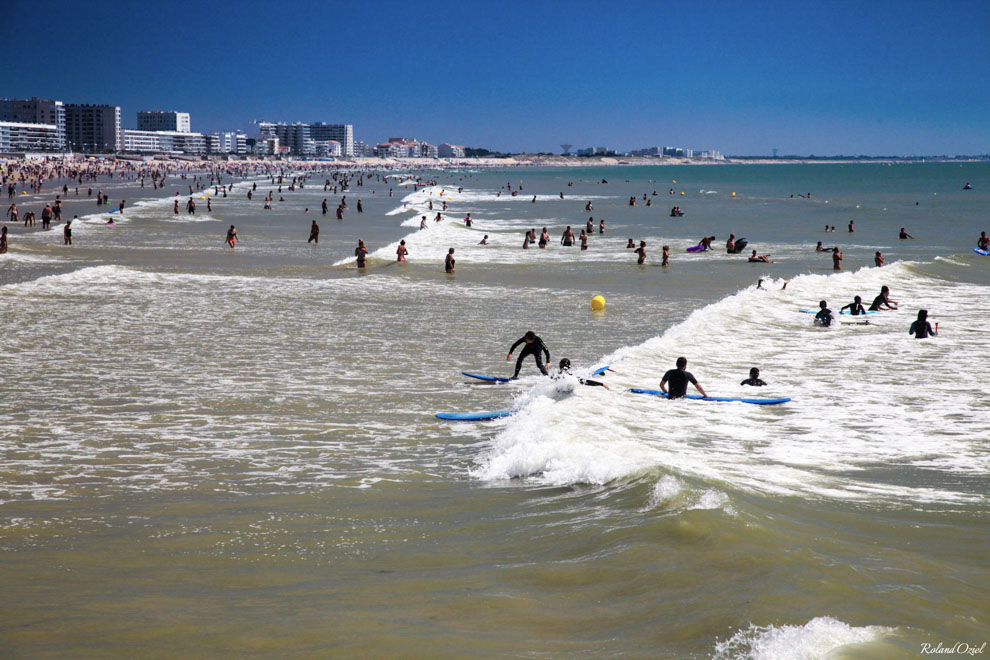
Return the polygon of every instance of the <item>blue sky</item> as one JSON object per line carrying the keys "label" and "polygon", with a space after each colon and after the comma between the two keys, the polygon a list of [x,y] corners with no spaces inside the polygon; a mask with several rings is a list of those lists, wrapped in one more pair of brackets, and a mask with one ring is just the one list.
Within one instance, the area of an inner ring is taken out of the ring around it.
{"label": "blue sky", "polygon": [[354,123],[356,139],[374,143],[395,135],[514,151],[559,151],[559,143],[627,149],[659,145],[718,149],[727,154],[832,154],[909,155],[990,153],[990,2],[511,2],[202,2],[60,2],[4,0],[0,37],[6,45],[0,97],[38,97],[121,105],[124,127],[135,127],[138,109],[173,109],[191,112],[194,131],[246,129],[252,119]]}

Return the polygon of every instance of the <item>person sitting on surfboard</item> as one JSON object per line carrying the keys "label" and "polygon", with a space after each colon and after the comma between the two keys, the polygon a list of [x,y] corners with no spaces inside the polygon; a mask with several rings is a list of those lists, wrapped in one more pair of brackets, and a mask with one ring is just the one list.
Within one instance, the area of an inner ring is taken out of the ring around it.
{"label": "person sitting on surfboard", "polygon": [[[558,367],[559,371],[552,377],[555,381],[566,375],[572,375],[570,371],[571,363],[569,359],[564,358],[560,360]],[[599,386],[603,387],[607,390],[609,390],[608,384],[598,381],[585,379],[578,377],[576,378],[581,384],[589,386]]]}
{"label": "person sitting on surfboard", "polygon": [[760,372],[759,368],[755,367],[751,367],[749,374],[751,376],[747,379],[742,381],[740,385],[747,386],[765,386],[768,384],[759,378]]}
{"label": "person sitting on surfboard", "polygon": [[[687,390],[687,384],[690,382],[704,397],[708,396],[692,374],[686,371],[687,359],[683,356],[676,359],[676,368],[667,371],[662,378],[659,389],[668,395],[668,399],[674,399],[686,396]],[[668,383],[670,387],[668,392],[667,387]]]}
{"label": "person sitting on surfboard", "polygon": [[981,235],[978,241],[978,248],[983,250],[987,250],[990,245],[990,237],[988,237],[985,231],[981,231]]}
{"label": "person sitting on surfboard", "polygon": [[[512,378],[517,379],[524,360],[528,355],[533,355],[539,369],[543,375],[549,375],[547,370],[550,365],[550,352],[543,342],[543,340],[532,331],[527,331],[524,336],[519,339],[511,346],[507,357],[507,361],[511,361],[515,349],[521,344],[525,345],[516,362],[515,371]],[[541,353],[545,353],[546,357],[545,362],[541,360]]]}

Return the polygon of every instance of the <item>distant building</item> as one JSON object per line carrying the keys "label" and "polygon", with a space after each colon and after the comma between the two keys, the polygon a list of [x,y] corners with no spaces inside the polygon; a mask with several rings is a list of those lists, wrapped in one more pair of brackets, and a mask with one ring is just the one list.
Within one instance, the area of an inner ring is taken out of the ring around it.
{"label": "distant building", "polygon": [[172,111],[139,111],[137,114],[137,129],[145,131],[159,131],[190,132],[191,128],[190,117],[189,113]]}
{"label": "distant building", "polygon": [[632,156],[641,157],[659,157],[663,155],[662,149],[658,146],[656,147],[651,147],[642,149],[634,150],[631,153]]}
{"label": "distant building", "polygon": [[244,154],[248,152],[247,143],[248,139],[246,135],[238,131],[232,132],[223,132],[212,134],[219,141],[215,151],[209,153],[234,154]]}
{"label": "distant building", "polygon": [[424,142],[420,144],[420,153],[421,157],[428,158],[439,158],[439,147],[435,145],[432,145]]}
{"label": "distant building", "polygon": [[[146,131],[130,129],[123,129],[122,134],[122,151],[130,153],[151,153],[180,154],[198,156],[207,154],[210,146],[210,139],[202,134],[176,131]],[[215,144],[220,143],[218,138]]]}
{"label": "distant building", "polygon": [[465,146],[453,145],[448,143],[444,143],[438,146],[438,157],[443,158],[465,158]]}
{"label": "distant building", "polygon": [[588,156],[603,155],[611,151],[608,147],[595,147],[580,149],[576,152],[580,156]]}
{"label": "distant building", "polygon": [[8,122],[0,121],[0,153],[33,152],[58,152],[63,150],[64,138],[60,136],[56,125],[44,123]]}
{"label": "distant building", "polygon": [[71,149],[86,152],[116,152],[121,150],[122,142],[120,107],[108,105],[69,104],[65,105],[66,126],[66,138]]}
{"label": "distant building", "polygon": [[366,144],[362,141],[356,141],[353,143],[354,157],[375,157],[375,146]]}
{"label": "distant building", "polygon": [[[55,140],[57,146],[46,151],[65,151],[68,146],[66,139],[66,124],[65,105],[60,101],[34,98],[30,99],[0,99],[0,122],[5,122],[52,125],[56,127]],[[46,137],[45,144],[49,144],[50,140]],[[46,129],[45,134],[49,134]]]}
{"label": "distant building", "polygon": [[317,142],[334,141],[340,143],[343,156],[353,156],[355,152],[354,149],[353,125],[349,124],[329,124],[322,122],[309,124],[312,139]]}

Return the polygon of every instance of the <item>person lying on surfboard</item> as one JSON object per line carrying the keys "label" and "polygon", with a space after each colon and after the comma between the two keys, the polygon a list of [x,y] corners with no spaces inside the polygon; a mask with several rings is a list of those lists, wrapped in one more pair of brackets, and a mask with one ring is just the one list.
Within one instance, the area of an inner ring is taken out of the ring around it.
{"label": "person lying on surfboard", "polygon": [[[564,358],[560,360],[558,367],[559,372],[552,377],[555,381],[566,375],[572,375],[570,371],[571,363],[569,359]],[[610,389],[607,384],[599,381],[585,379],[577,377],[578,381],[583,385],[604,387],[606,390]]]}

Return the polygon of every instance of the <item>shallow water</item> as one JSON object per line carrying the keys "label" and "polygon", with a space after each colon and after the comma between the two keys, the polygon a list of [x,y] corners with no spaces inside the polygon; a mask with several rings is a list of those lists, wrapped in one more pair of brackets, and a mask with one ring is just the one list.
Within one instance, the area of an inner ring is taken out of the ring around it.
{"label": "shallow water", "polygon": [[[137,202],[134,186],[104,185],[109,194],[134,197],[115,228],[81,205],[72,248],[62,246],[60,230],[11,236],[11,253],[0,256],[4,424],[0,429],[0,545],[3,549],[0,642],[14,655],[326,655],[632,657],[914,657],[926,642],[981,644],[987,636],[987,423],[990,393],[982,362],[989,323],[979,304],[990,289],[990,260],[971,251],[990,211],[990,166],[980,164],[851,165],[625,168],[431,173],[441,184],[415,192],[375,181],[349,191],[344,222],[332,219],[340,194],[325,193],[318,174],[269,212],[261,209],[265,180],[250,203],[245,180],[207,213],[174,215],[171,196]],[[608,363],[610,391],[540,378],[530,360],[518,382],[499,387],[463,378],[460,370],[509,376],[508,346],[530,327],[581,374]],[[792,397],[781,407],[665,400],[628,393],[629,387],[654,387],[679,354],[711,395]],[[870,317],[871,324],[816,328],[799,310],[826,298],[834,311],[859,294],[868,303],[884,284],[904,309]],[[683,251],[712,233],[720,247],[731,230],[775,262],[750,265],[743,256]],[[589,215],[608,224],[586,252],[558,246],[564,224],[580,230]],[[435,411],[519,410],[504,421],[461,424],[437,421]],[[918,342],[906,333],[919,307],[929,309],[940,337]],[[525,228],[550,228],[551,250],[520,249]],[[842,246],[845,271],[833,274],[830,256],[813,251],[817,240]],[[358,274],[351,255],[359,237],[372,252],[368,270]],[[770,385],[755,393],[737,384],[757,365]],[[648,243],[645,267],[624,246],[629,237]],[[230,223],[243,239],[234,251],[222,247]],[[319,246],[305,243],[314,216],[322,226]],[[448,247],[456,248],[457,274],[442,272]],[[409,263],[393,263],[399,239],[409,246]],[[595,293],[608,299],[603,314],[588,309]],[[658,266],[662,244],[671,245],[671,267]],[[451,208],[439,224],[432,219],[444,198]],[[889,260],[883,269],[871,268],[876,249]],[[517,198],[499,187],[523,183]],[[896,239],[902,225],[917,239]],[[674,203],[687,215],[669,218]]]}

